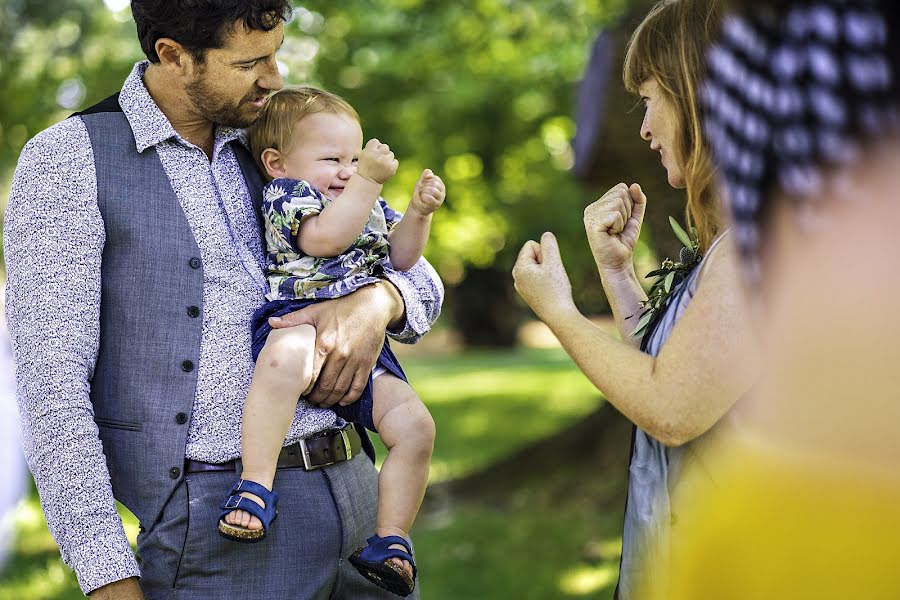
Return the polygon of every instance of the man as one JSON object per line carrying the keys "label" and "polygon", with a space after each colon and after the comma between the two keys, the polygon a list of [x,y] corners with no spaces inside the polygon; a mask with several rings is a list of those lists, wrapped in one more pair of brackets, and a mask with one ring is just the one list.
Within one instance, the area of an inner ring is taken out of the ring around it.
{"label": "man", "polygon": [[[384,272],[385,282],[284,317],[280,327],[308,323],[317,328],[318,384],[307,402],[302,399],[281,456],[275,484],[287,506],[263,543],[243,546],[216,535],[218,504],[239,470],[241,408],[252,376],[249,317],[264,299],[263,254],[255,208],[261,184],[240,129],[255,121],[268,94],[283,85],[274,59],[290,9],[286,0],[134,0],[131,6],[147,61],[137,64],[118,95],[37,135],[22,152],[14,179],[4,229],[8,275],[8,319],[17,365],[18,394],[27,458],[40,492],[49,527],[85,592],[96,598],[208,598],[224,592],[235,598],[383,598],[388,594],[368,583],[343,560],[373,531],[378,479],[372,462],[359,452],[360,436],[325,407],[356,400],[374,364],[386,330],[401,341],[416,341],[437,317],[444,290],[424,260],[408,273]],[[113,497],[125,504],[142,522],[136,561],[116,513]]]}

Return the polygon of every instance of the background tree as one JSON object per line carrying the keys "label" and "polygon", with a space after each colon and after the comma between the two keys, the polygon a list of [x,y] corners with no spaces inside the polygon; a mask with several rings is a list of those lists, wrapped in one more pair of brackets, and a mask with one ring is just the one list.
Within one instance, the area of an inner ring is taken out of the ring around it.
{"label": "background tree", "polygon": [[[298,4],[279,57],[287,82],[320,85],[343,95],[360,110],[366,135],[388,141],[401,160],[400,170],[384,191],[391,204],[403,210],[418,173],[427,166],[442,174],[449,188],[446,206],[435,217],[432,238],[426,253],[448,286],[447,312],[465,342],[474,345],[512,345],[517,325],[528,315],[514,293],[509,272],[521,243],[548,230],[558,233],[580,306],[589,313],[608,309],[582,232],[582,209],[618,180],[642,181],[654,205],[647,220],[681,213],[659,209],[661,200],[671,196],[660,169],[637,135],[641,115],[620,85],[620,56],[615,57],[601,159],[585,185],[572,176],[575,98],[593,40],[599,30],[614,23],[626,7],[626,0],[478,0],[453,4],[434,0],[347,0],[340,3],[312,0]],[[135,61],[143,58],[125,0],[56,0],[52,3],[8,0],[0,9],[0,42],[6,50],[0,66],[0,171],[4,191],[21,148],[31,136],[75,111],[116,92]],[[649,271],[654,253],[645,242],[637,255]],[[617,53],[622,51],[628,25],[617,28]],[[647,2],[634,0],[642,13]]]}

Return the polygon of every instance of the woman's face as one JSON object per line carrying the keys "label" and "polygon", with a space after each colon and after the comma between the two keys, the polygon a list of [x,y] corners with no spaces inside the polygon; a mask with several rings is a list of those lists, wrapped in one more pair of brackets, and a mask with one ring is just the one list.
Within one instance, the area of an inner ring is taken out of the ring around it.
{"label": "woman's face", "polygon": [[667,171],[669,184],[675,188],[684,188],[686,184],[683,176],[682,161],[678,148],[677,137],[679,128],[675,109],[654,78],[650,78],[640,86],[639,93],[645,105],[645,113],[640,132],[642,138],[650,142],[650,149],[660,153],[661,163]]}

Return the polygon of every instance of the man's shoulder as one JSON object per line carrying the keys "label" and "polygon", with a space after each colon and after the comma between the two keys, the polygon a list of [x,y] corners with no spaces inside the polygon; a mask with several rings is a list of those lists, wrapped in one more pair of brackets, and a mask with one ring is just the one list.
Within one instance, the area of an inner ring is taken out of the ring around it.
{"label": "man's shoulder", "polygon": [[67,159],[71,160],[80,154],[91,151],[90,139],[84,123],[80,117],[72,116],[43,130],[27,142],[20,155],[19,162],[19,167],[34,163],[40,163],[55,162]]}

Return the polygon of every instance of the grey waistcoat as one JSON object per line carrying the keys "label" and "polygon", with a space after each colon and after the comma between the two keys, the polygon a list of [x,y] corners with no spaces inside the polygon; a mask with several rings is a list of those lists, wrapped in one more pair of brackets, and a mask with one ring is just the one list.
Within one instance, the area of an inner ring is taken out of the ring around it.
{"label": "grey waistcoat", "polygon": [[[106,231],[101,276],[100,343],[90,394],[112,481],[113,493],[146,527],[153,524],[182,476],[189,421],[196,391],[203,320],[190,316],[196,306],[203,315],[203,267],[199,250],[181,206],[154,147],[138,154],[132,130],[115,95],[79,114],[85,123],[92,145],[96,168],[98,203]],[[237,141],[233,146],[257,208],[261,202],[262,180],[248,152]]]}

